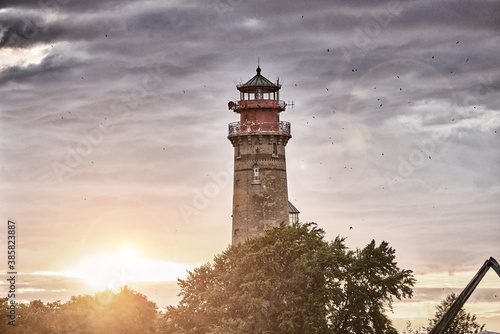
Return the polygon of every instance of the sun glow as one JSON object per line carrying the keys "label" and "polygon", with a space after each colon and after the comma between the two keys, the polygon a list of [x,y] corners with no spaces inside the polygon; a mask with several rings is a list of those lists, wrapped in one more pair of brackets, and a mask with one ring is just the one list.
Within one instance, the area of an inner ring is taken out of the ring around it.
{"label": "sun glow", "polygon": [[178,278],[183,278],[187,276],[187,270],[192,270],[195,266],[165,261],[152,259],[141,257],[139,252],[134,247],[128,246],[115,252],[103,253],[99,253],[88,256],[76,265],[62,272],[67,276],[80,279],[92,287],[99,290],[110,289],[114,290],[124,285],[129,285],[134,282],[147,282],[174,281]]}

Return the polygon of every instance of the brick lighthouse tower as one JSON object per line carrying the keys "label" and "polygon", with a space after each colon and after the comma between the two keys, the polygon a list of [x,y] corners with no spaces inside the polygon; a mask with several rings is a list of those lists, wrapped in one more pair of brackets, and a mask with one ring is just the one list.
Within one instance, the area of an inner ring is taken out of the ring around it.
{"label": "brick lighthouse tower", "polygon": [[245,83],[237,85],[240,95],[240,101],[232,101],[227,104],[229,108],[240,115],[240,122],[229,123],[229,133],[228,137],[234,148],[234,182],[232,228],[232,243],[237,244],[261,234],[268,229],[278,226],[282,223],[289,224],[289,213],[290,209],[288,199],[285,152],[285,147],[291,136],[290,123],[279,120],[279,114],[286,109],[286,103],[279,100],[279,91],[281,87],[278,80],[275,84],[263,76],[259,66],[256,75]]}

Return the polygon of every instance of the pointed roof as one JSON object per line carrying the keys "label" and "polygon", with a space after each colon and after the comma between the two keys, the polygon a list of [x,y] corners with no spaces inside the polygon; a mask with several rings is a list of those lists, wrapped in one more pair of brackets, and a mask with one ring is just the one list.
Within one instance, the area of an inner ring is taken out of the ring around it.
{"label": "pointed roof", "polygon": [[297,214],[301,212],[289,201],[288,200],[289,209],[289,213],[297,213]]}
{"label": "pointed roof", "polygon": [[280,83],[274,83],[269,80],[262,75],[261,76],[261,71],[260,67],[257,67],[256,72],[257,70],[257,74],[245,83],[243,84],[238,85],[237,88],[239,89],[243,88],[245,90],[249,88],[268,88],[266,89],[272,88],[271,91],[275,91],[275,90],[280,88],[282,86],[278,84]]}

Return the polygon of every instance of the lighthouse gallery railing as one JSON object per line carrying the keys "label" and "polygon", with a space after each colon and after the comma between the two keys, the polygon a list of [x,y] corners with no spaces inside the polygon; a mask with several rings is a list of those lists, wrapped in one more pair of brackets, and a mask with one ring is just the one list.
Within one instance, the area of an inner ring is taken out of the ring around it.
{"label": "lighthouse gallery railing", "polygon": [[234,122],[229,124],[229,136],[232,136],[244,134],[268,134],[287,135],[291,135],[291,123],[284,121],[275,122],[255,121],[249,121],[244,123]]}

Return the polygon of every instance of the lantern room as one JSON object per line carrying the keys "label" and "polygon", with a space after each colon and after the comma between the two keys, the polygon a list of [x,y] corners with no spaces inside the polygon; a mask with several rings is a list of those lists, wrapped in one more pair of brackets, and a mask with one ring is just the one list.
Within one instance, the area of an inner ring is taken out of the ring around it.
{"label": "lantern room", "polygon": [[280,122],[279,113],[286,109],[286,103],[279,99],[279,91],[281,87],[279,83],[279,78],[275,84],[262,75],[260,67],[258,67],[256,75],[243,84],[236,85],[240,93],[240,100],[236,101],[229,101],[228,108],[233,111],[240,114],[240,122],[234,122],[229,125],[229,136],[242,134],[259,133],[272,133],[284,135],[290,135],[290,124],[287,122]]}

